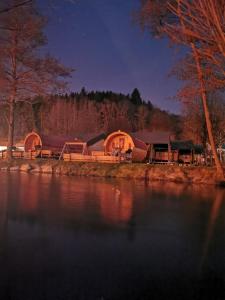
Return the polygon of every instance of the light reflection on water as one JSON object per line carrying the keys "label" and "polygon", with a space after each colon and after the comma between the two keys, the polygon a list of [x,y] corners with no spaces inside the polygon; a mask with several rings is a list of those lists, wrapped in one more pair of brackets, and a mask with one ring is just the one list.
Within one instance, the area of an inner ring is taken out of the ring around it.
{"label": "light reflection on water", "polygon": [[224,299],[225,269],[225,190],[203,186],[168,183],[151,183],[117,180],[69,177],[53,177],[45,175],[12,174],[0,173],[0,264],[0,299],[151,299],[216,299]]}

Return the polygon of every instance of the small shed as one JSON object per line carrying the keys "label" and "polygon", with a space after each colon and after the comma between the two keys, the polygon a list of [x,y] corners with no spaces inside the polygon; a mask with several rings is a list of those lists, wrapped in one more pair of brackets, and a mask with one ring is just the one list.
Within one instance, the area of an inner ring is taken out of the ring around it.
{"label": "small shed", "polygon": [[29,158],[42,157],[57,157],[59,156],[66,141],[74,140],[73,139],[73,138],[66,136],[49,136],[37,133],[38,132],[31,132],[25,137],[24,141],[24,145],[25,157]]}
{"label": "small shed", "polygon": [[129,159],[129,158],[133,161],[141,162],[145,160],[146,159],[148,147],[147,146],[143,141],[135,137],[134,136],[123,131],[118,130],[108,135],[104,143],[105,151],[105,155],[117,156],[121,157],[123,159]]}
{"label": "small shed", "polygon": [[187,164],[195,162],[194,161],[195,146],[191,140],[182,141],[184,140],[178,140],[180,141],[175,141],[171,142],[172,161],[174,161],[180,163],[187,163]]}
{"label": "small shed", "polygon": [[171,160],[171,155],[170,142],[173,138],[173,136],[170,132],[164,131],[154,131],[150,132],[145,130],[143,131],[135,132],[133,135],[138,138],[145,142],[148,146],[149,148],[147,157],[150,162],[167,162]]}

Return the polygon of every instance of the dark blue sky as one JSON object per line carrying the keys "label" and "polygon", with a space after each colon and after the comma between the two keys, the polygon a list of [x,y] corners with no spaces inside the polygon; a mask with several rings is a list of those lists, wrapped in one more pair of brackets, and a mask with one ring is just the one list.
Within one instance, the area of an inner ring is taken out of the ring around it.
{"label": "dark blue sky", "polygon": [[70,88],[75,91],[80,90],[83,86],[88,90],[111,90],[116,92],[129,93],[136,87],[140,90],[142,96],[145,100],[149,100],[155,105],[164,109],[177,112],[179,109],[179,103],[168,98],[176,94],[179,84],[175,79],[168,78],[168,74],[175,60],[177,55],[174,49],[169,49],[167,41],[152,39],[148,33],[143,33],[137,24],[132,21],[132,12],[138,8],[139,4],[139,0],[74,0],[73,2],[68,0],[55,0],[53,6],[47,5],[45,0],[40,0],[41,5],[44,13],[51,16],[46,31],[49,42],[47,48],[49,52],[59,58],[63,63],[76,69],[72,77]]}

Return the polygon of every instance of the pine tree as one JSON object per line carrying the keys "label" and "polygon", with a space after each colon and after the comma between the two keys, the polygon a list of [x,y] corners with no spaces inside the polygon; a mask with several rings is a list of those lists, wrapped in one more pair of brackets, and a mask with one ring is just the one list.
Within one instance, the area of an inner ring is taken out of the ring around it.
{"label": "pine tree", "polygon": [[141,105],[143,101],[142,100],[139,90],[136,88],[135,88],[132,93],[131,96],[131,102],[135,105]]}

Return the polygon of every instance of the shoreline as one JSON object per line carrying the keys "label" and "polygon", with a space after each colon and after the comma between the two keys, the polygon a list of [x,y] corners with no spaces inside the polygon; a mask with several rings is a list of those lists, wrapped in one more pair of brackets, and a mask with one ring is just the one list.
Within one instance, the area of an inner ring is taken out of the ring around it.
{"label": "shoreline", "polygon": [[33,160],[29,160],[17,159],[10,162],[4,160],[0,161],[0,171],[21,172],[47,174],[53,174],[58,175],[95,177],[118,178],[152,181],[162,181],[182,183],[201,184],[225,186],[225,182],[218,181],[216,177],[215,167],[199,166],[186,166],[172,165],[167,164],[163,165],[157,164],[131,163],[132,164],[122,163],[118,164],[104,163],[78,162],[68,162],[62,161],[41,159]]}

